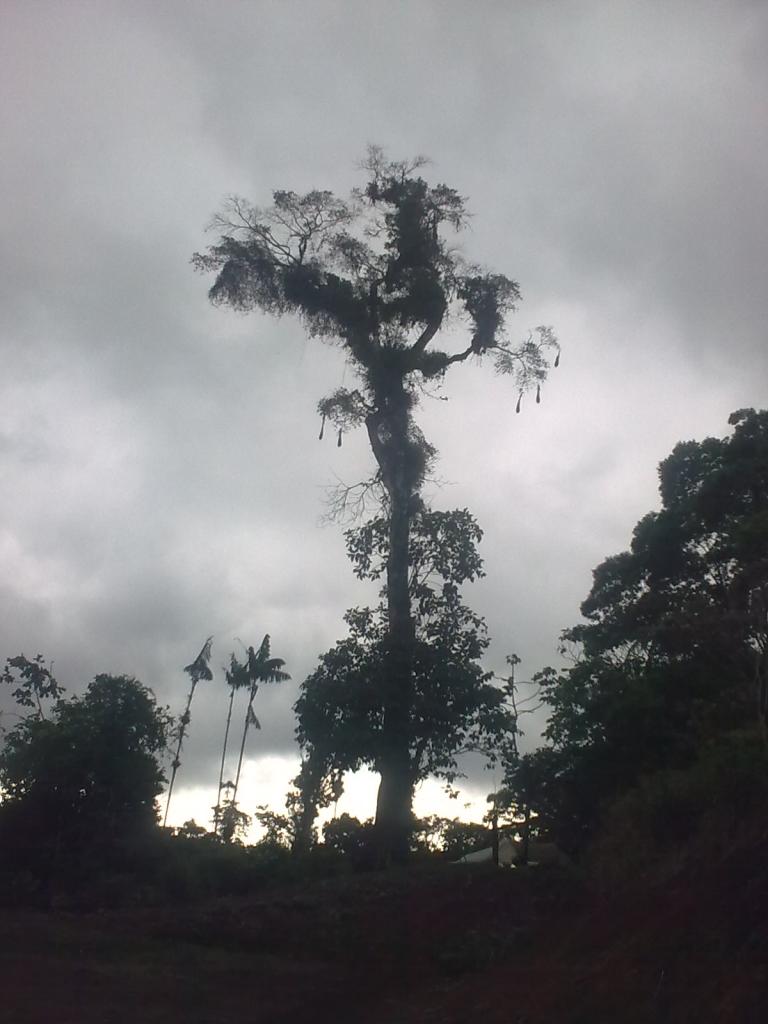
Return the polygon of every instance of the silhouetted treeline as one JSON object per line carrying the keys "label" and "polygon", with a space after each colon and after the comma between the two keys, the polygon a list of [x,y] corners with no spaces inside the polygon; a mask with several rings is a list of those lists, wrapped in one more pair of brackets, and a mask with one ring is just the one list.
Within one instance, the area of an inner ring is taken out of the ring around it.
{"label": "silhouetted treeline", "polygon": [[608,558],[595,569],[593,587],[581,610],[585,621],[564,633],[563,647],[576,658],[572,667],[562,672],[545,671],[538,676],[542,694],[550,708],[545,747],[508,765],[507,800],[530,811],[566,847],[578,852],[597,839],[616,856],[644,858],[651,846],[684,840],[716,827],[723,841],[768,802],[768,413],[743,409],[730,417],[731,436],[681,443],[659,467],[661,510],[647,514],[635,527],[630,550]]}
{"label": "silhouetted treeline", "polygon": [[[423,714],[413,750],[421,757],[432,741],[433,768],[451,780],[465,738],[491,743],[507,774],[482,823],[470,824],[433,817],[411,823],[411,858],[452,858],[498,842],[497,824],[522,836],[554,839],[572,855],[601,865],[601,877],[642,875],[648,864],[684,847],[701,857],[723,848],[764,821],[768,805],[768,413],[743,410],[732,415],[730,436],[680,444],[660,466],[661,508],[638,522],[630,549],[599,564],[580,622],[562,636],[574,662],[564,671],[543,670],[535,679],[549,710],[545,745],[532,754],[518,755],[514,680],[507,680],[506,698],[490,699],[491,678],[475,662],[485,648],[481,622],[462,606],[456,584],[466,577],[476,526],[468,514],[462,528],[454,513],[427,517],[415,551],[427,573],[422,585],[414,562],[421,618],[417,640],[423,652]],[[88,903],[178,900],[241,891],[280,880],[369,868],[376,863],[373,826],[345,814],[324,825],[321,838],[306,828],[301,799],[289,794],[287,813],[256,809],[265,838],[250,848],[227,829],[217,800],[217,823],[211,832],[191,821],[179,829],[160,829],[157,802],[166,781],[161,763],[169,754],[178,762],[183,734],[147,688],[128,676],[98,675],[81,696],[67,698],[42,657],[10,657],[2,676],[18,706],[17,724],[5,733],[0,758],[0,901],[47,903],[63,897]],[[304,684],[298,709],[306,747],[321,747],[335,772],[375,758],[380,706],[374,685],[382,627],[373,611],[356,612],[356,631],[330,652]],[[285,678],[265,639],[258,652],[249,648],[249,666],[232,660],[249,692],[244,735],[253,723],[252,699],[259,680]],[[348,539],[363,571],[376,575],[386,554],[386,527],[376,522]],[[444,679],[432,652],[452,660],[442,697],[456,689],[473,696],[464,709],[453,702],[448,718],[429,697],[431,681]],[[338,793],[332,771],[319,784],[327,806]],[[347,695],[334,714],[333,691]],[[459,658],[451,644],[470,640]],[[456,631],[452,612],[470,628]],[[228,673],[230,697],[239,686]],[[456,549],[441,552],[441,537]]]}

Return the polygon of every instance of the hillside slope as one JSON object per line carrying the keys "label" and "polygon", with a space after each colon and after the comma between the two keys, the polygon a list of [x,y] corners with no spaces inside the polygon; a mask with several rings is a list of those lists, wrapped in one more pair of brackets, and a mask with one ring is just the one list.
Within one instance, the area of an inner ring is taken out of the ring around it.
{"label": "hillside slope", "polygon": [[562,1024],[696,1022],[703,1024],[762,1024],[768,1012],[768,842],[743,846],[718,863],[622,898],[597,896],[570,875],[543,870],[497,871],[446,865],[287,886],[248,897],[180,907],[84,914],[1,912],[0,980],[3,993],[3,1020],[9,1024],[33,1024],[54,1019],[60,1024],[122,1024],[139,1018],[146,1024],[182,1020],[187,1024],[213,1024],[238,1018],[257,1024],[302,1020],[378,1024],[465,1023]]}

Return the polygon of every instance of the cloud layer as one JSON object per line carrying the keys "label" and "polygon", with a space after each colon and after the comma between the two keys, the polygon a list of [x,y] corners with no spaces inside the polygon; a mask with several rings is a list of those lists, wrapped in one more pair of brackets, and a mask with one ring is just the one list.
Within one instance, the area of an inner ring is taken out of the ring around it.
{"label": "cloud layer", "polygon": [[[134,673],[177,709],[183,700],[186,665],[209,633],[215,633],[214,666],[222,665],[237,642],[256,643],[269,631],[295,682],[260,695],[263,731],[253,737],[253,756],[291,758],[295,687],[342,631],[342,611],[370,596],[348,571],[340,528],[320,525],[326,485],[364,477],[371,462],[361,435],[337,447],[317,442],[316,401],[350,374],[338,351],[305,338],[298,324],[212,309],[188,258],[206,244],[205,225],[227,192],[262,201],[277,187],[346,190],[357,181],[356,163],[371,140],[398,157],[424,152],[435,161],[429,173],[468,194],[474,218],[462,244],[469,255],[520,279],[525,299],[513,330],[552,322],[564,345],[563,365],[545,389],[543,404],[514,415],[514,397],[486,366],[461,367],[447,383],[448,403],[428,402],[421,413],[425,431],[442,452],[434,504],[470,508],[483,526],[487,578],[466,596],[487,617],[493,641],[488,668],[501,668],[505,652],[518,651],[528,674],[555,660],[558,631],[575,621],[595,563],[627,544],[633,523],[655,503],[656,465],[680,439],[725,433],[731,409],[767,403],[766,215],[768,10],[760,3],[585,4],[423,3],[379,9],[343,2],[185,3],[10,4],[0,49],[4,158],[0,166],[3,252],[0,279],[0,477],[5,498],[0,523],[0,654],[43,651],[74,691],[99,671]],[[180,785],[200,788],[214,779],[225,697],[220,678],[198,697]]]}

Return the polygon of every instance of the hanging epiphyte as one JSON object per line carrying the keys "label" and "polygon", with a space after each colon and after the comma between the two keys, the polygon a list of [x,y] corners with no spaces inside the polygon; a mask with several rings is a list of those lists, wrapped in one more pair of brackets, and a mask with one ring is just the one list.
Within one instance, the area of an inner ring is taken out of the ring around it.
{"label": "hanging epiphyte", "polygon": [[520,413],[521,409],[521,404],[523,393],[522,391],[521,391],[518,398],[515,411],[516,413]]}
{"label": "hanging epiphyte", "polygon": [[341,447],[342,445],[342,430],[340,427],[339,429],[337,441],[337,447]]}
{"label": "hanging epiphyte", "polygon": [[559,365],[560,361],[560,351],[558,351],[554,362],[554,366],[556,369]]}
{"label": "hanging epiphyte", "polygon": [[321,427],[318,440],[323,440],[324,434],[324,430],[326,418],[325,414],[322,415]]}
{"label": "hanging epiphyte", "polygon": [[541,399],[541,391],[540,384],[537,385],[536,399],[536,403],[540,405]]}

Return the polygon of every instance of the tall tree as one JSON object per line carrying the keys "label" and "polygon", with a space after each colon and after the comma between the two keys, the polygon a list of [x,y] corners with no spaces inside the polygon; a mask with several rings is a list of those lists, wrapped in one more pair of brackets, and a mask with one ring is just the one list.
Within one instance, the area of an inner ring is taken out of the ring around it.
{"label": "tall tree", "polygon": [[269,635],[266,634],[257,652],[252,646],[248,648],[245,667],[248,683],[248,698],[234,786],[230,802],[232,806],[236,805],[247,736],[250,727],[262,728],[253,710],[253,703],[261,683],[275,683],[290,680],[290,675],[281,669],[285,663],[283,659],[271,656]]}
{"label": "tall tree", "polygon": [[32,714],[24,719],[7,735],[0,757],[0,788],[4,794],[0,812],[0,860],[18,860],[24,869],[49,871],[64,861],[74,862],[78,870],[100,859],[99,852],[109,857],[119,842],[145,833],[157,823],[156,800],[165,782],[159,760],[165,752],[171,719],[166,710],[158,706],[152,692],[130,677],[98,675],[82,695],[65,700],[57,694],[46,717]]}
{"label": "tall tree", "polygon": [[[344,431],[364,424],[377,467],[376,475],[387,513],[389,552],[386,570],[386,670],[382,676],[384,718],[376,821],[383,851],[397,858],[407,855],[412,794],[408,737],[414,704],[414,634],[408,580],[411,521],[420,506],[420,490],[436,453],[415,423],[414,412],[423,384],[440,384],[451,367],[490,353],[498,372],[511,375],[518,393],[517,411],[524,393],[535,387],[537,402],[549,368],[547,352],[560,353],[550,328],[541,327],[515,347],[504,336],[505,321],[521,296],[517,283],[504,275],[488,272],[462,258],[451,243],[468,219],[463,196],[443,184],[431,185],[417,173],[425,161],[391,162],[373,146],[364,165],[368,181],[345,201],[326,191],[274,191],[272,205],[261,209],[240,198],[231,198],[212,224],[220,234],[218,243],[192,257],[197,269],[217,275],[209,293],[212,301],[241,310],[261,310],[271,315],[298,314],[311,334],[341,343],[358,380],[358,388],[340,388],[318,403],[323,423],[331,421],[341,442]],[[468,344],[456,352],[439,349],[433,343],[439,331],[451,321],[469,326]]]}
{"label": "tall tree", "polygon": [[221,798],[224,787],[224,777],[227,749],[233,708],[236,691],[249,686],[247,664],[240,663],[232,652],[230,656],[230,667],[225,672],[226,681],[229,688],[229,698],[218,784],[216,804],[214,808],[214,833],[217,833],[222,812]]}
{"label": "tall tree", "polygon": [[581,607],[587,622],[567,632],[566,639],[580,645],[586,658],[603,664],[607,672],[630,669],[636,674],[678,676],[696,687],[709,706],[695,709],[700,728],[745,724],[751,718],[765,733],[767,705],[768,628],[768,413],[747,409],[731,414],[732,436],[679,443],[659,467],[661,510],[647,514],[636,526],[630,550],[605,560],[595,571],[592,591]]}
{"label": "tall tree", "polygon": [[208,637],[199,653],[192,663],[186,666],[184,670],[190,677],[191,682],[184,711],[179,721],[177,729],[177,743],[171,767],[171,777],[167,797],[163,825],[166,826],[176,776],[181,764],[180,757],[184,739],[191,719],[191,705],[198,682],[202,679],[209,681],[213,678],[209,665],[211,654],[212,637]]}
{"label": "tall tree", "polygon": [[564,641],[576,656],[573,666],[560,674],[548,672],[541,675],[541,691],[552,711],[546,731],[551,747],[532,756],[522,773],[513,767],[507,783],[521,792],[535,768],[538,798],[569,841],[577,844],[598,819],[603,806],[646,774],[689,767],[711,743],[734,731],[768,737],[768,412],[748,409],[732,413],[730,437],[681,442],[659,466],[661,507],[637,523],[629,550],[607,558],[595,569],[592,590],[580,609],[586,621],[565,632]]}

